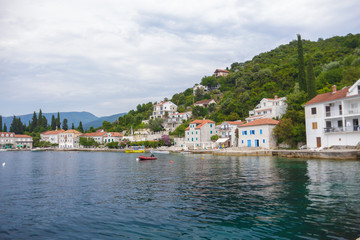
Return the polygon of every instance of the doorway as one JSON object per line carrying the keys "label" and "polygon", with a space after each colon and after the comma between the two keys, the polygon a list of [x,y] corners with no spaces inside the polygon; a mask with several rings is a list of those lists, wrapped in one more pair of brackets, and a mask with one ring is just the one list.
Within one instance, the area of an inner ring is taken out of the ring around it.
{"label": "doorway", "polygon": [[316,138],[317,148],[319,148],[321,147],[321,137],[318,137]]}

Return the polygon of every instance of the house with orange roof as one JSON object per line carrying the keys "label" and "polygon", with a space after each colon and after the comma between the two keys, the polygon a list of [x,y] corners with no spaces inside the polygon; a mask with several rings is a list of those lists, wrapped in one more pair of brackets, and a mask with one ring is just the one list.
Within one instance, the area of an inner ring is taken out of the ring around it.
{"label": "house with orange roof", "polygon": [[104,138],[104,143],[107,144],[105,143],[116,142],[121,142],[122,138],[123,140],[124,135],[120,134],[122,133],[116,132],[107,132]]}
{"label": "house with orange roof", "polygon": [[198,102],[194,103],[194,106],[208,107],[210,104],[216,104],[215,100],[211,99],[207,99],[209,100],[204,100],[196,101]]}
{"label": "house with orange roof", "polygon": [[349,87],[348,86],[338,91],[335,85],[332,88],[332,92],[317,95],[305,104],[306,139],[308,148],[321,148],[335,146],[356,146],[360,141],[360,79]]}
{"label": "house with orange roof", "polygon": [[7,149],[24,148],[31,149],[33,145],[33,140],[31,136],[20,134],[16,134],[13,132],[0,132],[0,149]]}
{"label": "house with orange roof", "polygon": [[154,107],[153,114],[149,117],[152,119],[161,118],[165,118],[165,117],[177,112],[177,105],[175,104],[170,101],[165,101],[167,102],[160,102],[154,105]]}
{"label": "house with orange roof", "polygon": [[107,135],[107,133],[103,131],[95,131],[97,132],[87,133],[82,134],[78,137],[80,137],[90,138],[95,139],[93,140],[99,144],[103,144],[104,143],[104,139]]}
{"label": "house with orange roof", "polygon": [[272,98],[263,98],[260,102],[253,110],[249,111],[249,117],[245,119],[248,122],[258,119],[265,118],[275,118],[279,119],[281,118],[283,114],[285,114],[287,107],[286,101],[286,97],[277,98],[279,96],[275,96],[272,100]]}
{"label": "house with orange roof", "polygon": [[240,120],[236,120],[238,121],[225,121],[216,127],[218,128],[218,134],[220,138],[228,138],[229,140],[230,147],[234,146],[236,147],[238,143],[237,139],[235,135],[236,135],[235,133],[238,128],[238,126],[240,126],[244,124],[245,123]]}
{"label": "house with orange roof", "polygon": [[276,139],[273,133],[274,127],[280,122],[270,118],[260,118],[262,119],[257,119],[239,126],[238,125],[239,137],[238,142],[238,146],[247,148],[252,147],[267,149],[271,149],[276,147],[277,145]]}
{"label": "house with orange roof", "polygon": [[203,119],[205,120],[198,120],[192,121],[189,125],[185,130],[185,139],[184,143],[187,147],[195,149],[203,149],[212,148],[215,146],[211,139],[212,136],[217,134],[215,127],[215,123],[214,121]]}
{"label": "house with orange roof", "polygon": [[82,133],[76,130],[72,129],[71,130],[67,130],[59,134],[59,148],[62,149],[68,149],[79,148],[79,136],[83,134]]}
{"label": "house with orange roof", "polygon": [[43,141],[50,142],[52,144],[59,144],[59,134],[65,132],[65,130],[61,129],[59,130],[47,131],[40,133],[40,140]]}
{"label": "house with orange roof", "polygon": [[229,72],[228,70],[216,69],[214,73],[215,77],[217,78],[221,76],[225,77],[226,76],[230,73]]}

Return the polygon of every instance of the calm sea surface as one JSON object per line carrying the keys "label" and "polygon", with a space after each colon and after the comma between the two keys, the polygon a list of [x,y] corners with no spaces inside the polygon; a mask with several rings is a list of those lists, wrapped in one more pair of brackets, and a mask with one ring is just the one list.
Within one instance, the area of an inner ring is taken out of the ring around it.
{"label": "calm sea surface", "polygon": [[360,236],[360,161],[303,160],[266,157],[235,157],[204,155],[178,154],[158,155],[158,160],[140,162],[136,161],[137,154],[114,153],[68,152],[0,152],[0,239],[355,239]]}

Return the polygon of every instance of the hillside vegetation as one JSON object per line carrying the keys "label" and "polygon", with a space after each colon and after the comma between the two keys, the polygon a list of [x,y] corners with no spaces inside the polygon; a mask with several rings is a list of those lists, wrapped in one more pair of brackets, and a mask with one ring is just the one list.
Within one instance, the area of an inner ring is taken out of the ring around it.
{"label": "hillside vegetation", "polygon": [[[301,91],[298,86],[299,60],[298,59],[298,40],[293,40],[288,44],[282,45],[270,51],[259,54],[249,61],[232,63],[227,69],[231,72],[225,77],[205,76],[198,82],[212,88],[220,83],[220,88],[206,92],[197,91],[194,97],[193,89],[189,88],[182,92],[174,94],[170,100],[176,104],[179,112],[192,111],[195,118],[206,117],[218,123],[227,120],[243,120],[248,116],[248,112],[256,106],[262,98],[272,98],[276,95],[280,97],[286,96],[288,100],[288,111],[283,118],[282,125],[276,132],[280,142],[284,141],[292,145],[305,141],[304,113],[302,105],[310,98],[307,92]],[[317,94],[331,91],[331,86],[335,84],[338,89],[351,85],[360,77],[360,34],[350,34],[342,37],[337,36],[325,40],[321,38],[317,41],[301,40],[306,66],[312,58],[312,71],[315,76],[315,86]],[[127,115],[120,117],[118,122],[112,124],[112,128],[118,130],[128,129],[133,126],[134,130],[145,126],[141,121],[148,119],[152,112],[153,103],[138,105],[137,109],[130,111]],[[216,101],[218,105],[205,109],[200,109],[192,107],[194,102],[211,98]],[[176,136],[183,132],[185,125],[176,130]]]}

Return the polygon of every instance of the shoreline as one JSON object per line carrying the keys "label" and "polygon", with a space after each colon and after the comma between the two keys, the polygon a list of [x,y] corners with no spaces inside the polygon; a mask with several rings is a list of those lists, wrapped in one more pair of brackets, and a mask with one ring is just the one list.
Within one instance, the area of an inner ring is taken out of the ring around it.
{"label": "shoreline", "polygon": [[[171,153],[178,153],[201,154],[210,154],[220,156],[270,156],[292,158],[324,159],[345,160],[360,160],[360,150],[353,149],[341,150],[322,150],[318,151],[314,150],[270,150],[260,149],[256,150],[250,149],[245,149],[231,148],[225,149],[203,150],[190,150],[184,151],[180,149],[170,147],[170,148],[149,149],[145,149],[145,153],[148,153],[152,150],[164,151],[168,151]],[[93,152],[125,152],[125,149],[99,149],[95,148],[79,149],[51,149],[41,149],[33,150],[34,152],[49,151],[57,151],[61,152],[66,151]],[[32,150],[26,149],[10,149],[6,151],[30,151]]]}

